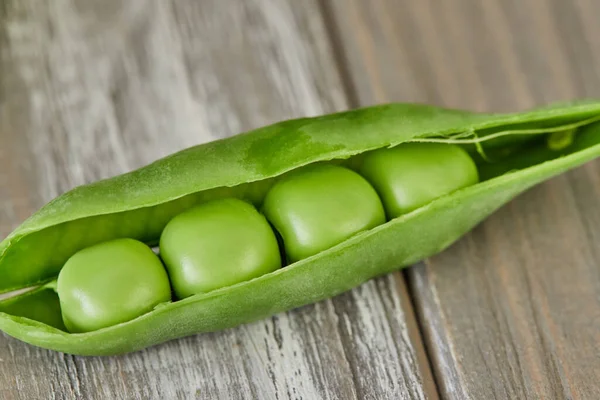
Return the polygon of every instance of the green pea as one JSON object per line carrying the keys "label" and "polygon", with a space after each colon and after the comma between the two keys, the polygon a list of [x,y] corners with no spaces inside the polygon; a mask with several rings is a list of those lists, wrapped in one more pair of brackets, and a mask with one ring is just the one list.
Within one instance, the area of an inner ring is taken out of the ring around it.
{"label": "green pea", "polygon": [[92,246],[75,253],[65,264],[58,276],[57,289],[64,323],[69,332],[89,332],[131,320],[150,311],[158,304],[170,301],[171,291],[167,274],[159,259],[150,248],[141,242],[131,239],[116,239]]}
{"label": "green pea", "polygon": [[388,219],[392,219],[421,207],[442,196],[462,188],[476,184],[479,180],[476,165],[466,151],[460,147],[454,145],[431,143],[406,143],[393,148],[376,150],[365,155],[359,171],[376,189],[383,202]]}
{"label": "green pea", "polygon": [[365,179],[358,174],[346,168],[332,165],[319,165],[306,167],[293,172],[275,184],[267,194],[263,206],[263,211],[282,237],[287,257],[290,262],[301,260],[333,246],[359,232],[372,228],[385,222],[384,210],[377,193]]}
{"label": "green pea", "polygon": [[[73,189],[44,206],[0,242],[0,293],[32,286],[40,287],[0,301],[0,331],[25,342],[48,349],[82,355],[110,355],[126,353],[192,334],[227,329],[335,296],[372,279],[440,253],[507,202],[537,184],[600,157],[600,101],[583,101],[509,114],[486,114],[411,104],[388,104],[312,118],[285,121],[240,135],[187,149],[125,174]],[[200,292],[221,289],[179,301],[169,301],[168,274],[147,247],[136,241],[105,241],[125,237],[156,244],[168,222],[160,247],[174,282],[181,298],[196,289]],[[303,261],[270,274],[281,264],[274,232],[256,209],[237,200],[208,204],[226,196],[261,203],[273,226],[282,233],[287,259]],[[407,144],[414,140],[476,146],[481,156],[477,172],[464,152],[448,144]],[[383,206],[375,189],[381,194],[391,217],[428,203],[417,211],[385,223]],[[93,332],[70,334],[62,323],[63,318],[73,333],[113,325]],[[554,149],[559,135],[559,152],[546,148],[549,140]],[[486,181],[476,184],[478,172]],[[449,193],[464,184],[472,186]],[[187,213],[191,206],[204,205]]]}
{"label": "green pea", "polygon": [[268,222],[252,205],[238,199],[230,198],[205,203],[180,214],[172,219],[165,228],[160,239],[160,253],[168,270],[176,296],[183,298],[199,293],[203,293],[251,279],[276,270],[281,267],[281,259],[277,239]]}

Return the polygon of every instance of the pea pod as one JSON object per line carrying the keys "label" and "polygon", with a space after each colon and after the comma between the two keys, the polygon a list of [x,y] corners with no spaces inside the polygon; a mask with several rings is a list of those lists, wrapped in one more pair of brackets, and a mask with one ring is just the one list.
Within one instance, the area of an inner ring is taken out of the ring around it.
{"label": "pea pod", "polygon": [[[106,355],[130,352],[183,336],[232,327],[339,294],[377,276],[403,267],[442,251],[501,206],[533,185],[600,156],[600,101],[582,101],[509,114],[484,114],[412,104],[389,104],[311,118],[286,121],[229,138],[187,149],[132,172],[76,188],[55,199],[34,214],[0,243],[0,293],[27,287],[38,287],[23,294],[0,302],[0,329],[8,334],[33,345],[73,354],[88,355]],[[60,305],[56,293],[56,277],[69,258],[82,249],[114,239],[129,238],[156,246],[167,223],[182,212],[209,200],[231,197],[242,199],[259,208],[269,189],[286,173],[314,163],[339,163],[360,171],[360,157],[373,150],[396,146],[406,142],[429,142],[459,143],[476,159],[486,178],[480,182],[452,192],[375,227],[360,232],[329,248],[253,279],[174,301],[163,302],[137,318],[85,333],[67,333],[60,317]],[[574,131],[573,140],[556,150],[544,138],[561,131]],[[527,162],[527,154],[536,154],[533,162]]]}

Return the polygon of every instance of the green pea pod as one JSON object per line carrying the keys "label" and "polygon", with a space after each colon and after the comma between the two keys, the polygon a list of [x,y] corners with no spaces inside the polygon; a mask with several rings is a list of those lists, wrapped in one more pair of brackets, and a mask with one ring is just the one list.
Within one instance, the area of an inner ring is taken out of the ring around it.
{"label": "green pea pod", "polygon": [[[412,104],[389,104],[323,116],[286,121],[229,138],[186,149],[132,172],[76,188],[56,198],[33,215],[0,243],[0,293],[33,286],[38,288],[0,302],[0,330],[32,345],[78,355],[105,355],[131,352],[179,337],[232,327],[337,295],[375,277],[411,264],[442,251],[509,200],[536,184],[600,156],[600,105],[600,101],[581,101],[510,114],[484,114]],[[185,210],[212,198],[236,197],[260,206],[265,194],[279,176],[305,165],[318,162],[339,162],[354,165],[363,153],[412,141],[423,142],[431,141],[463,144],[476,157],[485,177],[481,182],[441,197],[424,206],[350,238],[328,249],[257,278],[176,301],[158,304],[153,310],[127,322],[85,333],[67,333],[62,322],[55,280],[64,263],[79,250],[114,238],[133,238],[154,246],[168,221]],[[564,132],[575,132],[565,144],[548,146],[548,135]]]}

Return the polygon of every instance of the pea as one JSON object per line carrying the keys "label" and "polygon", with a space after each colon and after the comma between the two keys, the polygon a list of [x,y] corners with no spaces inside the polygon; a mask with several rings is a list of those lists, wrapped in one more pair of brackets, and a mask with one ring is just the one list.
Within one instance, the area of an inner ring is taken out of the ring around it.
{"label": "pea", "polygon": [[[192,334],[227,329],[338,295],[375,277],[403,268],[441,252],[503,205],[540,182],[600,157],[600,101],[582,101],[510,114],[486,114],[411,104],[388,104],[329,115],[286,121],[182,151],[125,174],[76,188],[51,201],[0,242],[0,293],[30,286],[38,287],[0,302],[0,330],[27,343],[70,354],[107,355],[127,353]],[[453,144],[474,145],[481,156],[477,170],[468,155]],[[159,243],[165,265],[143,243]],[[280,270],[283,249],[287,260],[296,263]],[[186,300],[170,301],[170,282],[177,296]],[[261,206],[262,214],[240,198]],[[395,218],[419,207],[419,211]],[[477,184],[478,174],[486,180]]]}
{"label": "pea", "polygon": [[432,143],[406,143],[393,148],[376,150],[366,154],[359,169],[359,173],[365,177],[376,189],[383,202],[388,219],[392,219],[421,207],[442,196],[462,188],[476,184],[479,180],[476,165],[466,151],[460,147],[455,145]]}
{"label": "pea", "polygon": [[167,274],[159,259],[148,246],[138,241],[126,238],[108,241],[84,249],[74,254],[66,263],[58,275],[57,288],[64,323],[69,332],[89,332],[131,320],[150,311],[158,304],[170,301],[171,291]]}
{"label": "pea", "polygon": [[160,238],[160,253],[169,273],[176,297],[183,298],[199,293],[203,293],[251,279],[281,268],[281,259],[277,239],[268,222],[253,206],[241,200],[230,198],[208,202],[193,208],[176,216],[167,224]]}
{"label": "pea", "polygon": [[263,211],[282,237],[287,258],[291,262],[301,260],[333,246],[359,232],[372,228],[385,222],[384,210],[377,193],[365,179],[358,174],[346,168],[332,165],[318,165],[305,167],[293,172],[275,184],[267,194],[263,206]]}

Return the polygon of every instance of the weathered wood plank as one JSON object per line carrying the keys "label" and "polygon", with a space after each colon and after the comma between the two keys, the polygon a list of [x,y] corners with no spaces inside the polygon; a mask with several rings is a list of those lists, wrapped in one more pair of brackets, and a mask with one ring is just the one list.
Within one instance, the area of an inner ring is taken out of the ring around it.
{"label": "weathered wood plank", "polygon": [[[406,271],[442,398],[483,399],[549,398],[600,399],[600,300],[599,206],[600,162],[593,162],[530,191],[504,208],[449,250]],[[436,1],[338,0],[331,3],[329,14],[335,16],[337,34],[342,40],[358,102],[363,105],[393,100],[426,102],[440,105],[490,111],[516,110],[553,101],[600,95],[598,23],[600,3],[587,0],[520,0],[477,2],[462,0]]]}
{"label": "weathered wood plank", "polygon": [[[5,235],[40,205],[73,186],[130,170],[179,149],[286,118],[316,114],[348,107],[317,1],[206,1],[180,0],[126,1],[60,0],[49,2],[30,0],[5,0],[1,6],[0,165],[0,235]],[[102,358],[73,357],[34,348],[0,335],[0,399],[73,398],[200,398],[205,399],[228,398],[340,398],[423,398],[436,395],[415,327],[402,276],[398,274],[374,281],[338,298],[226,332],[190,337],[126,356]]]}

